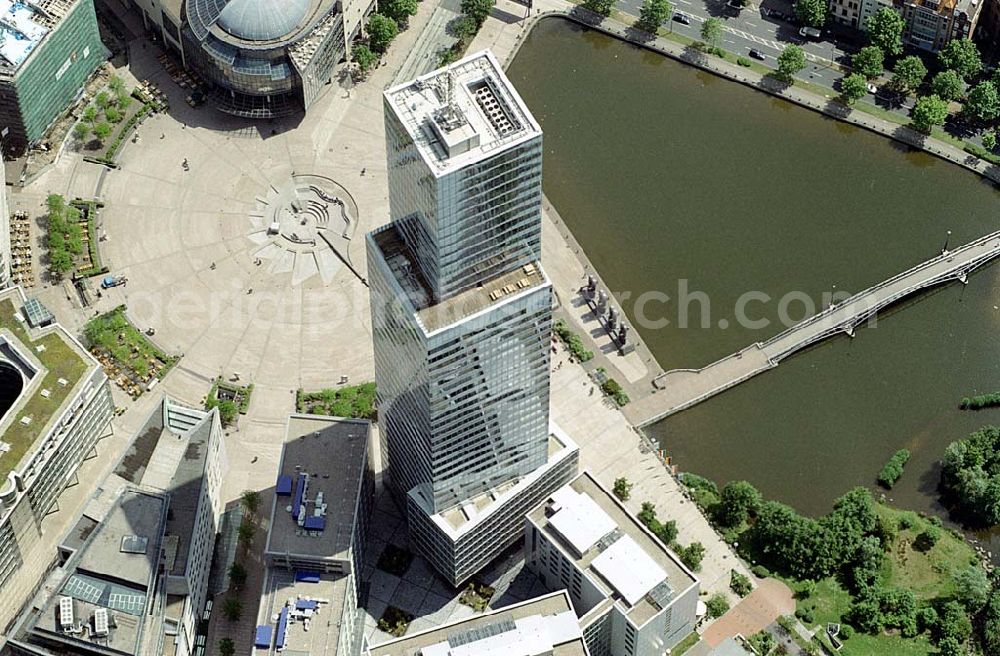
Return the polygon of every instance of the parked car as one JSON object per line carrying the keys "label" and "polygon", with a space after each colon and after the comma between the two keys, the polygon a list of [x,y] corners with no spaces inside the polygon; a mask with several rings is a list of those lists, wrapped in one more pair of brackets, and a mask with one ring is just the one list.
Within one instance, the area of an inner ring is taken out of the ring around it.
{"label": "parked car", "polygon": [[758,49],[752,48],[749,51],[749,56],[755,59],[761,60],[762,61],[766,59],[766,55]]}
{"label": "parked car", "polygon": [[812,27],[808,26],[804,26],[799,30],[799,35],[805,38],[818,39],[822,38],[822,33],[819,29]]}
{"label": "parked car", "polygon": [[691,21],[689,16],[681,12],[677,12],[672,16],[673,20],[680,23],[684,25],[690,25]]}
{"label": "parked car", "polygon": [[867,82],[867,88],[868,92],[876,96],[879,90],[877,86],[873,83],[869,82],[868,84]]}

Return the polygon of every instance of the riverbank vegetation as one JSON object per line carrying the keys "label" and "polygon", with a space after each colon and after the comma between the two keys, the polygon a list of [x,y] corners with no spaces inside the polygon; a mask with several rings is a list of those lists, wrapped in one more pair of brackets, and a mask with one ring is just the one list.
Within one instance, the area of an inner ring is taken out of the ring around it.
{"label": "riverbank vegetation", "polygon": [[879,484],[890,490],[893,486],[903,474],[905,464],[909,460],[911,453],[906,449],[900,449],[893,455],[883,468],[878,477]]}
{"label": "riverbank vegetation", "polygon": [[989,426],[973,433],[966,439],[951,443],[946,449],[943,458],[940,485],[942,501],[964,521],[976,526],[991,526],[1000,524],[1000,427]]}
{"label": "riverbank vegetation", "polygon": [[[795,591],[798,618],[806,625],[817,629],[818,640],[830,649],[834,649],[824,631],[828,623],[841,624],[839,653],[845,656],[901,655],[937,653],[958,655],[992,640],[1000,641],[1000,591],[994,590],[973,549],[956,532],[943,529],[938,518],[927,518],[875,502],[869,489],[855,488],[837,500],[832,511],[819,518],[804,517],[785,504],[764,500],[752,485],[744,481],[730,482],[720,490],[712,481],[686,473],[680,477],[694,499],[727,541],[737,545],[741,556],[752,564],[755,575],[780,577]],[[996,619],[989,615],[996,606]]]}
{"label": "riverbank vegetation", "polygon": [[1000,407],[1000,392],[996,392],[989,394],[985,394],[968,397],[963,398],[960,404],[960,409],[977,410],[993,407]]}

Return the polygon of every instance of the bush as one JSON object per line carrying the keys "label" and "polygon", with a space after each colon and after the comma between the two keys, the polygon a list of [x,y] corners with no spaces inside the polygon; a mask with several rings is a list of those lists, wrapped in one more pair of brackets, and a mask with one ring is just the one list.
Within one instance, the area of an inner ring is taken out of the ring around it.
{"label": "bush", "polygon": [[383,15],[377,13],[370,16],[367,25],[367,29],[369,37],[369,46],[375,53],[384,53],[392,41],[398,34],[398,27],[395,21]]}
{"label": "bush", "polygon": [[844,640],[850,639],[854,635],[854,631],[853,627],[849,624],[841,623],[839,632],[838,637]]}
{"label": "bush", "polygon": [[247,580],[247,572],[244,566],[238,562],[234,562],[229,569],[229,574],[230,582],[236,590],[242,589]]}
{"label": "bush", "polygon": [[582,363],[591,360],[594,356],[593,352],[585,348],[581,339],[577,334],[569,329],[563,320],[559,319],[554,322],[553,326],[553,330],[560,339],[568,348],[572,356]]}
{"label": "bush", "polygon": [[906,449],[900,449],[893,455],[883,468],[878,477],[878,483],[889,490],[902,475],[904,470],[904,466],[910,457],[910,452]]}
{"label": "bush", "polygon": [[624,477],[620,477],[615,480],[613,490],[614,494],[622,501],[627,501],[630,497],[630,491],[633,485]]}
{"label": "bush", "polygon": [[770,576],[770,572],[766,566],[760,565],[754,565],[751,569],[752,573],[759,578],[767,578]]}
{"label": "bush", "polygon": [[677,554],[681,560],[687,567],[693,571],[699,571],[705,552],[704,546],[699,542],[694,542],[686,547],[677,545]]}
{"label": "bush", "polygon": [[380,630],[395,637],[402,637],[406,632],[410,624],[414,619],[412,615],[394,606],[388,606],[382,616],[378,621],[377,625]]}
{"label": "bush", "polygon": [[908,530],[918,525],[918,516],[912,511],[907,511],[900,514],[898,521],[899,528],[902,530]]}
{"label": "bush", "polygon": [[352,59],[358,66],[362,74],[367,73],[375,64],[378,60],[378,55],[371,50],[367,44],[356,44],[352,50]]}
{"label": "bush", "polygon": [[960,407],[961,409],[978,410],[991,407],[1000,406],[1000,392],[996,392],[991,394],[986,394],[963,398]]}
{"label": "bush", "polygon": [[230,638],[223,638],[219,640],[218,647],[220,656],[234,656],[236,650],[234,641]]}
{"label": "bush", "polygon": [[625,406],[630,400],[628,396],[621,387],[619,383],[611,378],[609,378],[601,384],[601,388],[604,393],[613,399],[618,406]]}
{"label": "bush", "polygon": [[795,614],[806,626],[814,624],[814,617],[811,609],[805,608],[804,607],[796,610]]}
{"label": "bush", "polygon": [[737,64],[743,67],[751,67],[752,63],[750,59],[743,56],[737,57]]}
{"label": "bush", "polygon": [[115,107],[108,107],[105,111],[105,118],[112,123],[119,123],[123,118],[122,112]]}
{"label": "bush", "polygon": [[729,609],[729,603],[725,597],[719,593],[717,593],[707,600],[706,605],[709,617],[714,618],[722,617]]}
{"label": "bush", "polygon": [[732,591],[740,597],[745,597],[751,592],[752,586],[749,578],[743,574],[735,570],[731,570],[730,581],[730,587]]}
{"label": "bush", "polygon": [[224,601],[222,609],[223,615],[228,622],[238,622],[242,616],[243,606],[239,600],[234,598],[228,598]]}

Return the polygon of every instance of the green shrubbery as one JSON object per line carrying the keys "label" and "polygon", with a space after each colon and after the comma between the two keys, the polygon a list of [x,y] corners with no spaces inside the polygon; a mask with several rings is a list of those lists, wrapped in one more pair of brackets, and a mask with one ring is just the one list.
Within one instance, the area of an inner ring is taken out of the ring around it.
{"label": "green shrubbery", "polygon": [[671,545],[677,536],[677,529],[675,520],[670,520],[664,523],[660,522],[656,516],[655,508],[655,504],[648,502],[643,502],[641,509],[636,517],[665,545]]}
{"label": "green shrubbery", "polygon": [[375,383],[371,382],[352,386],[346,386],[333,389],[325,389],[318,392],[307,393],[301,390],[297,391],[297,411],[301,413],[372,420],[376,419],[375,400],[376,390]]}
{"label": "green shrubbery", "polygon": [[730,581],[730,587],[732,591],[740,597],[745,597],[752,591],[752,585],[750,579],[745,575],[739,572],[735,570],[731,570]]}
{"label": "green shrubbery", "polygon": [[82,216],[80,210],[66,203],[62,195],[52,194],[47,197],[47,240],[49,260],[49,271],[54,278],[58,279],[74,268],[74,258],[83,253],[83,230],[80,224]]}
{"label": "green shrubbery", "polygon": [[579,335],[569,329],[563,320],[559,319],[554,322],[553,326],[553,330],[560,339],[568,348],[572,356],[582,363],[593,359],[594,353],[584,347],[583,343]]}
{"label": "green shrubbery", "polygon": [[910,452],[906,449],[900,449],[893,455],[883,468],[878,477],[878,483],[889,490],[902,475],[906,463],[910,457]]}
{"label": "green shrubbery", "polygon": [[996,392],[991,394],[986,394],[963,398],[960,407],[962,409],[977,410],[991,407],[1000,406],[1000,392]]}
{"label": "green shrubbery", "polygon": [[986,427],[964,440],[954,442],[947,447],[943,459],[941,478],[941,488],[946,501],[956,507],[971,522],[984,525],[1000,525],[1000,427]]}
{"label": "green shrubbery", "polygon": [[605,394],[613,399],[618,406],[623,406],[629,403],[630,399],[617,381],[611,378],[607,378],[601,385],[601,389]]}
{"label": "green shrubbery", "polygon": [[721,593],[717,593],[709,598],[706,603],[707,611],[710,618],[718,618],[725,614],[729,609],[729,604],[725,597]]}

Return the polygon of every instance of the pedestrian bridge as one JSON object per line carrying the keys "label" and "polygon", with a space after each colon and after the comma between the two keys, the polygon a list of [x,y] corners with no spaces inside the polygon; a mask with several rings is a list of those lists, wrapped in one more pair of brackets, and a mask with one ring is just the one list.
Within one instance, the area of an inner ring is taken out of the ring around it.
{"label": "pedestrian bridge", "polygon": [[879,310],[926,288],[955,280],[966,283],[969,273],[1000,255],[1000,230],[953,250],[945,250],[939,255],[830,307],[763,342],[758,342],[701,369],[678,369],[665,372],[654,380],[654,393],[625,407],[626,413],[633,424],[640,427],[653,423],[669,415],[679,412],[777,365],[783,359],[832,335],[843,333],[853,336],[856,327],[873,317]]}

